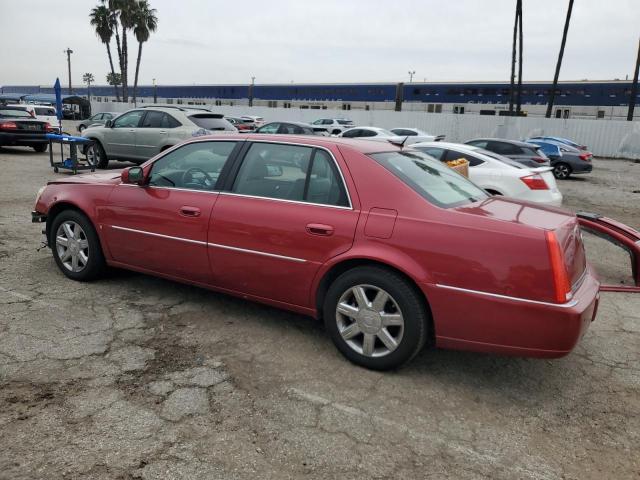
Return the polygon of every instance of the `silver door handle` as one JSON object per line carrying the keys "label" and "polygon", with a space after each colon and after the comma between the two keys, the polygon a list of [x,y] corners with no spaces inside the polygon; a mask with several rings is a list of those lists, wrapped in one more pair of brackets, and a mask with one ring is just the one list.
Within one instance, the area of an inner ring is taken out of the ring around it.
{"label": "silver door handle", "polygon": [[129,132],[134,133],[135,131],[135,129],[130,129]]}
{"label": "silver door handle", "polygon": [[162,134],[167,133],[167,131],[165,130],[160,130],[159,133]]}

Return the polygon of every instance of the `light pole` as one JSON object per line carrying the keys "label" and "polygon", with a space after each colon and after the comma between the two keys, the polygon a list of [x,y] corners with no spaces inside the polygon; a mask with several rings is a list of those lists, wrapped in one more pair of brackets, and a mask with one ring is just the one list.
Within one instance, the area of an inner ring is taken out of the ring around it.
{"label": "light pole", "polygon": [[70,95],[72,94],[72,90],[71,71],[71,64],[70,55],[74,52],[69,48],[68,48],[63,52],[67,54],[68,70],[68,78],[69,86],[68,90]]}
{"label": "light pole", "polygon": [[255,76],[251,76],[251,83],[249,87],[249,107],[252,107],[253,105],[253,99],[254,93],[253,95],[254,90],[255,80],[256,77]]}
{"label": "light pole", "polygon": [[412,83],[413,77],[415,75],[416,71],[415,70],[411,71],[412,70],[408,71],[408,72],[410,79],[409,83]]}
{"label": "light pole", "polygon": [[157,103],[157,88],[156,79],[154,78],[152,79],[153,83],[153,92],[154,104]]}

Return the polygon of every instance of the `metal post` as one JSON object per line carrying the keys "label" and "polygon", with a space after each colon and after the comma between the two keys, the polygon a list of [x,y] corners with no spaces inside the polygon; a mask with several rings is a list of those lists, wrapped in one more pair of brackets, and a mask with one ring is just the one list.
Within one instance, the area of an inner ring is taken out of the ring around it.
{"label": "metal post", "polygon": [[415,70],[411,71],[411,70],[408,72],[410,79],[409,83],[412,83],[413,76],[414,76],[416,72]]}
{"label": "metal post", "polygon": [[546,114],[546,118],[551,118],[553,108],[555,101],[555,91],[557,87],[559,79],[559,75],[563,58],[565,47],[572,11],[574,0],[569,0],[569,4],[566,17],[560,49],[555,71],[552,89],[551,90],[547,106]]}
{"label": "metal post", "polygon": [[254,92],[255,80],[255,76],[251,76],[251,83],[249,87],[248,97],[249,105],[247,106],[252,107],[253,105]]}
{"label": "metal post", "polygon": [[71,64],[70,55],[74,52],[69,48],[68,48],[63,52],[67,54],[68,68],[68,80],[69,84],[68,91],[71,96],[72,92],[71,68]]}
{"label": "metal post", "polygon": [[157,87],[156,80],[157,79],[153,78],[153,92],[154,104],[157,103]]}
{"label": "metal post", "polygon": [[629,105],[627,119],[629,121],[633,121],[635,107],[638,90],[638,80],[640,69],[640,40],[639,42],[638,49],[638,53],[635,68],[634,77],[631,90],[631,95],[629,101]]}

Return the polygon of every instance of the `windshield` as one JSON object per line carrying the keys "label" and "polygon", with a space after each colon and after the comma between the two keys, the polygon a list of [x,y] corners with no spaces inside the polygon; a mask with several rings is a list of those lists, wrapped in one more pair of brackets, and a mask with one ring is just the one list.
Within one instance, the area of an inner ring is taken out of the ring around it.
{"label": "windshield", "polygon": [[20,109],[6,108],[0,108],[0,117],[10,117],[23,118],[21,117],[28,118],[33,118],[29,113],[25,111]]}
{"label": "windshield", "polygon": [[465,178],[426,154],[416,151],[395,151],[371,154],[369,156],[386,168],[419,194],[431,203],[443,208],[455,207],[486,199],[488,198],[488,194]]}

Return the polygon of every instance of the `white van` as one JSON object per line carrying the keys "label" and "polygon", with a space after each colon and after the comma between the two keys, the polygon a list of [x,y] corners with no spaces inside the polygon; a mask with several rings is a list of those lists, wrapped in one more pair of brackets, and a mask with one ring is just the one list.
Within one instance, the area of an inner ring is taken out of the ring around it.
{"label": "white van", "polygon": [[32,104],[12,104],[8,106],[26,111],[33,117],[38,120],[48,122],[55,131],[59,131],[59,122],[56,115],[56,108],[50,105]]}

